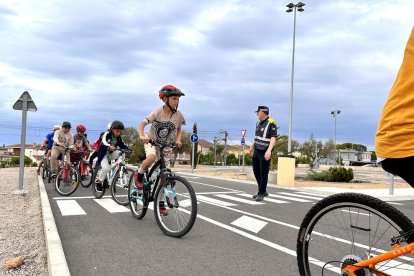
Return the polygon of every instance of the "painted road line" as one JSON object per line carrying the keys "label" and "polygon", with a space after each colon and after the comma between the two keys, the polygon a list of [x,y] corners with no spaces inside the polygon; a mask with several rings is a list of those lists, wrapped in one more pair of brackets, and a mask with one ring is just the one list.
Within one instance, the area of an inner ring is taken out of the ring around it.
{"label": "painted road line", "polygon": [[252,232],[256,233],[256,234],[268,224],[269,223],[261,220],[260,220],[244,215],[238,219],[232,222],[231,224],[247,230]]}
{"label": "painted road line", "polygon": [[248,200],[232,196],[224,194],[218,194],[215,196],[219,197],[235,201],[252,205],[261,205],[265,203],[263,203],[251,200]]}
{"label": "painted road line", "polygon": [[295,192],[301,194],[314,196],[321,197],[326,197],[326,195],[319,194],[307,192]]}
{"label": "painted road line", "polygon": [[[77,197],[53,197],[54,200],[66,200],[83,199],[93,199],[97,197],[94,196],[81,196]],[[103,198],[112,198],[112,196],[110,195],[106,196],[101,197]]]}
{"label": "painted road line", "polygon": [[[244,237],[260,243],[264,245],[268,246],[274,249],[295,257],[296,257],[296,251],[282,246],[264,239],[243,231],[234,227],[225,224],[199,214],[197,214],[197,218],[208,222],[222,228],[230,231]],[[340,272],[339,268],[335,267],[331,265],[326,265],[325,263],[318,260],[310,257],[309,259],[311,263],[339,273]],[[182,208],[182,211],[189,214],[190,212]],[[227,207],[229,209],[233,209],[228,207]]]}
{"label": "painted road line", "polygon": [[[289,203],[291,202],[281,200],[273,199],[266,197],[265,197],[264,201],[267,202],[271,202],[280,204],[281,203]],[[252,195],[243,193],[241,194],[237,194],[244,197],[252,198]]]}
{"label": "painted road line", "polygon": [[211,198],[201,195],[197,195],[197,200],[201,200],[205,202],[222,206],[237,206],[237,204],[235,204],[219,200]]}
{"label": "painted road line", "polygon": [[228,190],[236,192],[241,192],[241,191],[229,188],[227,188],[219,186],[209,184],[205,183],[198,182],[194,181],[191,181],[191,183],[194,183],[206,186],[208,186],[221,189],[224,190]]}
{"label": "painted road line", "polygon": [[273,197],[285,199],[293,201],[302,202],[312,202],[309,200],[302,199],[298,198],[294,198],[280,195],[270,194],[269,193],[269,197]]}
{"label": "painted road line", "polygon": [[312,196],[302,195],[294,193],[280,192],[281,193],[277,193],[280,194],[294,196],[296,197],[310,199],[319,200],[323,199],[322,197],[318,197]]}
{"label": "painted road line", "polygon": [[388,204],[395,205],[404,205],[404,204],[396,202],[391,202],[387,201]]}
{"label": "painted road line", "polygon": [[56,202],[63,217],[64,216],[84,215],[86,215],[86,213],[82,208],[76,201],[77,200],[57,200]]}
{"label": "painted road line", "polygon": [[131,211],[126,207],[118,204],[112,199],[95,199],[93,200],[105,209],[110,213],[129,212]]}
{"label": "painted road line", "polygon": [[208,195],[223,194],[236,194],[240,192],[238,191],[230,191],[226,192],[197,192],[196,195]]}

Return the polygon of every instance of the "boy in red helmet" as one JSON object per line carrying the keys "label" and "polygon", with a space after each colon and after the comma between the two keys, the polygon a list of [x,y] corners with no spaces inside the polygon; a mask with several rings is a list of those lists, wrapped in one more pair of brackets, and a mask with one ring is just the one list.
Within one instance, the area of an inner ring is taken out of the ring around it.
{"label": "boy in red helmet", "polygon": [[[166,85],[159,90],[159,98],[164,102],[163,106],[157,109],[150,114],[139,124],[138,129],[139,136],[144,144],[146,159],[142,162],[141,166],[135,174],[136,185],[138,189],[143,189],[143,179],[145,171],[154,163],[157,157],[160,158],[156,148],[149,143],[149,139],[163,143],[170,142],[175,142],[179,148],[181,145],[181,137],[182,133],[181,126],[185,124],[185,120],[181,112],[177,110],[180,97],[185,95],[182,91],[173,85]],[[144,127],[149,124],[152,125],[147,136],[144,132]],[[167,215],[168,213],[164,206],[160,206],[161,215]],[[167,165],[170,154],[166,151]]]}

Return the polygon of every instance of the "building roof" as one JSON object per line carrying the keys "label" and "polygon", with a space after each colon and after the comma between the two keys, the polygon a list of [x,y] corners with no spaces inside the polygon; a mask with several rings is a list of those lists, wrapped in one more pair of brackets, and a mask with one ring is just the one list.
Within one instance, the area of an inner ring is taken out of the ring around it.
{"label": "building roof", "polygon": [[[21,144],[11,144],[13,145],[8,145],[4,147],[7,149],[13,149],[17,148],[19,149],[21,148]],[[33,149],[35,148],[33,144],[26,144],[25,147],[27,149]]]}

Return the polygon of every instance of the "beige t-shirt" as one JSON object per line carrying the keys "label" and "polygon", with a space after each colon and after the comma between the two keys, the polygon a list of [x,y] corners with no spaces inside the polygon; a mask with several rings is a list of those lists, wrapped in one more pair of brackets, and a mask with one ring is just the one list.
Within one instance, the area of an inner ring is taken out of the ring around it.
{"label": "beige t-shirt", "polygon": [[185,120],[181,112],[177,110],[178,111],[171,115],[164,112],[163,107],[160,107],[152,112],[149,116],[147,116],[146,120],[148,124],[152,124],[149,132],[148,137],[152,140],[164,143],[167,142],[175,142],[177,135],[177,129],[184,125],[185,125]]}
{"label": "beige t-shirt", "polygon": [[69,132],[65,134],[63,131],[64,130],[57,130],[56,132],[55,130],[53,141],[54,139],[54,143],[61,143],[65,144],[66,147],[69,147],[73,145],[74,141],[72,133]]}

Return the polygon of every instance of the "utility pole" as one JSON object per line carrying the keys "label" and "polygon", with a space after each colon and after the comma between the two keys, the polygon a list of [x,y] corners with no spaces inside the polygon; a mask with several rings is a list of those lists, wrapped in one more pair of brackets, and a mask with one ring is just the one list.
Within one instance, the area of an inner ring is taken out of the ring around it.
{"label": "utility pole", "polygon": [[216,167],[216,163],[217,151],[217,137],[214,137],[214,141],[213,139],[214,145],[214,167]]}
{"label": "utility pole", "polygon": [[226,166],[227,152],[227,142],[228,132],[226,131],[224,131],[224,166]]}

